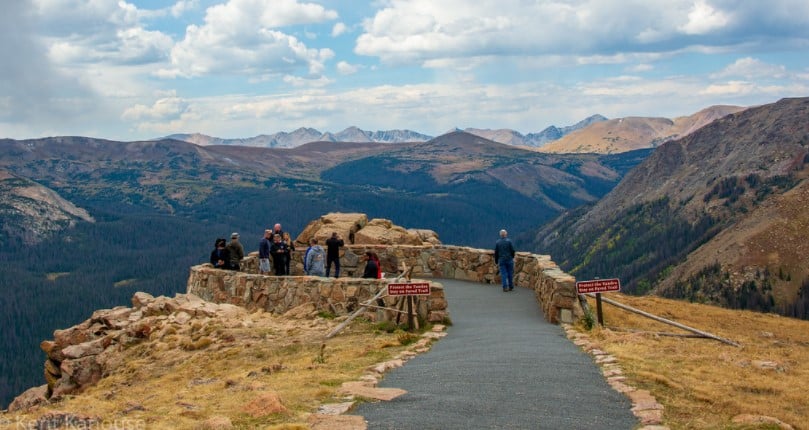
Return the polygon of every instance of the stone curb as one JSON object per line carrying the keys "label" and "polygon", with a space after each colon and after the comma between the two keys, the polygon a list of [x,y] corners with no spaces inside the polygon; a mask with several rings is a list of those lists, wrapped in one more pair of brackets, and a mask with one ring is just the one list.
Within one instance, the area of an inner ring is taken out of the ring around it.
{"label": "stone curb", "polygon": [[356,381],[349,381],[342,384],[339,393],[346,395],[345,402],[326,404],[321,405],[316,413],[310,415],[307,421],[312,430],[367,430],[367,424],[362,416],[343,415],[352,409],[360,398],[388,401],[407,393],[407,391],[394,388],[377,388],[377,384],[387,371],[403,366],[409,360],[421,353],[427,352],[433,342],[446,336],[446,325],[435,324],[431,331],[423,333],[420,340],[409,345],[408,349],[401,352],[393,359],[370,366],[365,374]]}
{"label": "stone curb", "polygon": [[641,390],[627,383],[619,362],[615,357],[600,349],[588,334],[578,331],[570,324],[561,324],[566,336],[576,345],[593,357],[594,361],[600,368],[609,385],[615,390],[627,396],[632,403],[631,411],[639,419],[641,426],[638,430],[670,430],[667,426],[663,425],[663,414],[664,408],[648,390]]}

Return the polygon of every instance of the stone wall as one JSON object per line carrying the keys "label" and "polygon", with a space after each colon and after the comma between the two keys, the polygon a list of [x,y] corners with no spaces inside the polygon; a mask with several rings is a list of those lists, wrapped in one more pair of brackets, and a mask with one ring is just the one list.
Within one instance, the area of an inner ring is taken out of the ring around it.
{"label": "stone wall", "polygon": [[[305,304],[312,303],[316,310],[327,312],[337,315],[345,315],[351,313],[387,286],[387,280],[365,279],[349,277],[329,278],[310,276],[271,276],[215,269],[208,263],[192,267],[188,282],[188,293],[214,303],[227,303],[244,307],[248,309],[262,309],[268,312],[280,314]],[[431,295],[418,297],[415,310],[422,319],[434,323],[444,321],[447,317],[447,306],[442,285],[431,281]],[[395,313],[386,312],[373,308],[366,315],[373,320],[389,320],[395,318]],[[397,307],[400,297],[385,297],[379,305],[386,307]]]}
{"label": "stone wall", "polygon": [[[492,284],[500,284],[498,268],[493,259],[493,251],[449,245],[347,245],[341,249],[342,276],[336,280],[323,278],[302,276],[302,259],[305,249],[298,248],[294,253],[291,267],[292,277],[257,276],[257,256],[254,252],[243,260],[242,272],[231,272],[213,269],[208,265],[194,266],[189,279],[188,292],[212,301],[237,304],[248,307],[260,307],[270,311],[281,312],[304,301],[314,301],[323,309],[329,309],[339,314],[374,295],[387,281],[359,279],[365,266],[362,257],[366,251],[373,251],[379,256],[383,271],[393,278],[405,266],[412,269],[412,278],[444,278]],[[571,322],[583,316],[577,297],[574,278],[564,272],[547,256],[518,251],[515,261],[515,286],[533,289],[547,321],[554,323]],[[426,301],[427,312],[442,312],[427,318],[438,321],[438,315],[446,316],[446,310],[433,307]],[[435,298],[437,303],[445,303],[442,288]]]}

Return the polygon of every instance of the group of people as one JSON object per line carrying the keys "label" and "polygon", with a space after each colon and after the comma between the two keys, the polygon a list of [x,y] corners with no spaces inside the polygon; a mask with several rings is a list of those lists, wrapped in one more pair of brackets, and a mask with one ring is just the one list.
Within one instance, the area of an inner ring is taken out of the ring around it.
{"label": "group of people", "polygon": [[259,272],[262,274],[270,274],[270,263],[272,262],[273,273],[277,276],[286,276],[290,274],[290,266],[292,253],[296,249],[289,233],[283,231],[280,223],[276,223],[273,228],[265,230],[264,235],[259,244]]}
{"label": "group of people", "polygon": [[214,249],[211,253],[210,258],[210,263],[216,268],[228,270],[240,270],[241,261],[244,257],[244,249],[239,240],[239,234],[235,232],[231,234],[231,241],[227,242],[225,238],[216,238]]}
{"label": "group of people", "polygon": [[[266,229],[259,245],[259,273],[268,275],[271,270],[271,261],[274,276],[290,276],[291,255],[296,249],[289,233],[283,231],[280,223],[276,223],[272,230]],[[305,275],[330,277],[332,265],[335,269],[334,275],[337,279],[340,274],[340,249],[345,243],[338,233],[333,232],[330,238],[325,241],[326,251],[319,245],[317,238],[311,238],[303,259]],[[230,270],[240,270],[240,264],[244,256],[244,249],[239,240],[239,233],[233,232],[229,243],[223,238],[217,238],[209,262],[216,268]],[[513,283],[515,249],[506,232],[503,228],[500,232],[500,239],[495,243],[494,258],[499,267],[503,291],[513,291]],[[376,253],[367,250],[363,278],[382,278],[381,263]]]}

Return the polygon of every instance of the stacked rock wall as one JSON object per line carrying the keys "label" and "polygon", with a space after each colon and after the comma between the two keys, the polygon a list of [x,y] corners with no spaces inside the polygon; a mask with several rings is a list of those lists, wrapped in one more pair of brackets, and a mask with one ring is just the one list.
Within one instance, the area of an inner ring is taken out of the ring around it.
{"label": "stacked rock wall", "polygon": [[[188,282],[188,292],[210,302],[234,304],[249,309],[259,309],[276,314],[280,314],[304,304],[311,303],[317,310],[339,315],[351,313],[374,296],[388,284],[385,280],[342,277],[338,279],[310,276],[288,276],[280,277],[214,269],[209,263],[192,267]],[[431,294],[417,301],[416,311],[423,320],[434,322],[444,321],[447,317],[443,287],[437,283],[431,283]],[[391,315],[371,310],[368,315],[373,320],[390,319]],[[394,307],[397,303],[397,297],[384,297],[384,307]]]}
{"label": "stacked rock wall", "polygon": [[[411,270],[414,278],[443,278],[499,285],[500,279],[497,265],[494,261],[492,250],[446,245],[347,245],[341,249],[341,276],[338,280],[315,277],[295,276],[303,274],[302,258],[306,248],[301,247],[294,252],[291,267],[292,277],[257,276],[257,255],[253,252],[243,261],[241,273],[213,269],[207,264],[192,268],[187,291],[214,302],[238,304],[247,307],[260,307],[269,311],[281,312],[303,301],[314,301],[325,310],[334,307],[339,311],[347,310],[351,303],[361,302],[373,296],[387,282],[374,280],[360,279],[365,264],[362,257],[366,251],[373,251],[379,256],[383,271],[394,277],[404,266]],[[578,303],[574,278],[564,272],[547,256],[518,251],[515,261],[515,285],[533,290],[547,320],[554,323],[569,322],[581,317],[583,313]],[[446,316],[445,309],[430,308],[444,313],[426,317],[432,320],[440,320],[437,315]],[[342,304],[341,295],[353,301]],[[443,301],[443,290],[436,294]],[[341,292],[334,292],[337,284]]]}
{"label": "stacked rock wall", "polygon": [[9,407],[9,411],[24,410],[52,399],[58,399],[96,384],[99,380],[121,365],[119,352],[123,349],[151,338],[153,334],[190,326],[189,321],[207,322],[211,317],[225,317],[240,324],[247,312],[244,308],[227,304],[216,304],[204,301],[195,296],[182,294],[172,298],[161,296],[156,298],[146,293],[138,292],[132,298],[133,307],[119,307],[95,311],[89,319],[68,329],[54,331],[54,339],[43,341],[40,346],[47,356],[44,368],[44,373],[47,385],[30,389],[16,399]]}

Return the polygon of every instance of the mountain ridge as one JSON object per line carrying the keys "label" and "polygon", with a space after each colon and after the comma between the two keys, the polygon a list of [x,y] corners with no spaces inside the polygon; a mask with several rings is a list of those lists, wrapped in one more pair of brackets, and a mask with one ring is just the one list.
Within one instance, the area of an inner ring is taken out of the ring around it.
{"label": "mountain ridge", "polygon": [[[666,296],[782,313],[802,317],[809,313],[804,307],[809,301],[809,270],[809,260],[800,248],[806,240],[805,219],[797,208],[805,207],[809,138],[809,98],[794,98],[737,112],[716,120],[683,138],[663,144],[625,176],[617,186],[591,207],[571,212],[540,229],[533,246],[548,250],[563,268],[583,277],[616,275],[626,282],[628,291],[639,293],[650,291]],[[765,213],[774,218],[768,225],[785,236],[780,239],[761,231],[761,223],[744,221]],[[679,267],[691,255],[690,265]],[[771,210],[771,206],[782,208],[783,212]]]}
{"label": "mountain ridge", "polygon": [[540,148],[541,151],[559,153],[582,153],[586,152],[607,153],[623,152],[629,150],[648,148],[655,148],[668,141],[684,137],[719,118],[746,109],[738,106],[716,105],[701,110],[691,115],[678,117],[673,119],[649,117],[627,117],[597,122],[589,126],[572,132]]}
{"label": "mountain ridge", "polygon": [[[273,148],[293,148],[312,142],[354,142],[401,143],[424,142],[441,136],[432,136],[405,129],[367,131],[355,126],[351,126],[337,133],[328,132],[321,132],[313,128],[301,127],[290,132],[279,132],[272,134],[263,134],[248,138],[235,138],[229,139],[210,136],[199,133],[180,133],[168,135],[154,140],[174,139],[196,144],[201,146],[218,145],[230,145]],[[607,119],[596,113],[573,125],[561,127],[550,126],[540,132],[524,135],[514,130],[504,129],[495,130],[471,128],[449,130],[446,134],[461,130],[496,142],[517,146],[538,147],[591,124]]]}
{"label": "mountain ridge", "polygon": [[[521,133],[511,129],[454,128],[443,134],[462,131],[500,143],[536,149],[543,152],[566,153],[583,153],[588,152],[607,153],[624,152],[637,149],[655,148],[666,141],[685,136],[716,119],[744,109],[739,106],[715,105],[703,109],[693,114],[674,118],[628,117],[609,119],[599,114],[592,115],[570,126],[559,127],[552,125],[539,132]],[[187,134],[174,134],[155,140],[174,139],[205,146],[214,145],[234,145],[273,148],[294,148],[310,142],[352,142],[401,143],[424,142],[441,136],[435,137],[410,130],[365,131],[355,126],[351,126],[338,133],[321,132],[313,128],[301,127],[291,132],[279,132],[270,135],[264,134],[249,138],[222,139],[197,133]]]}

